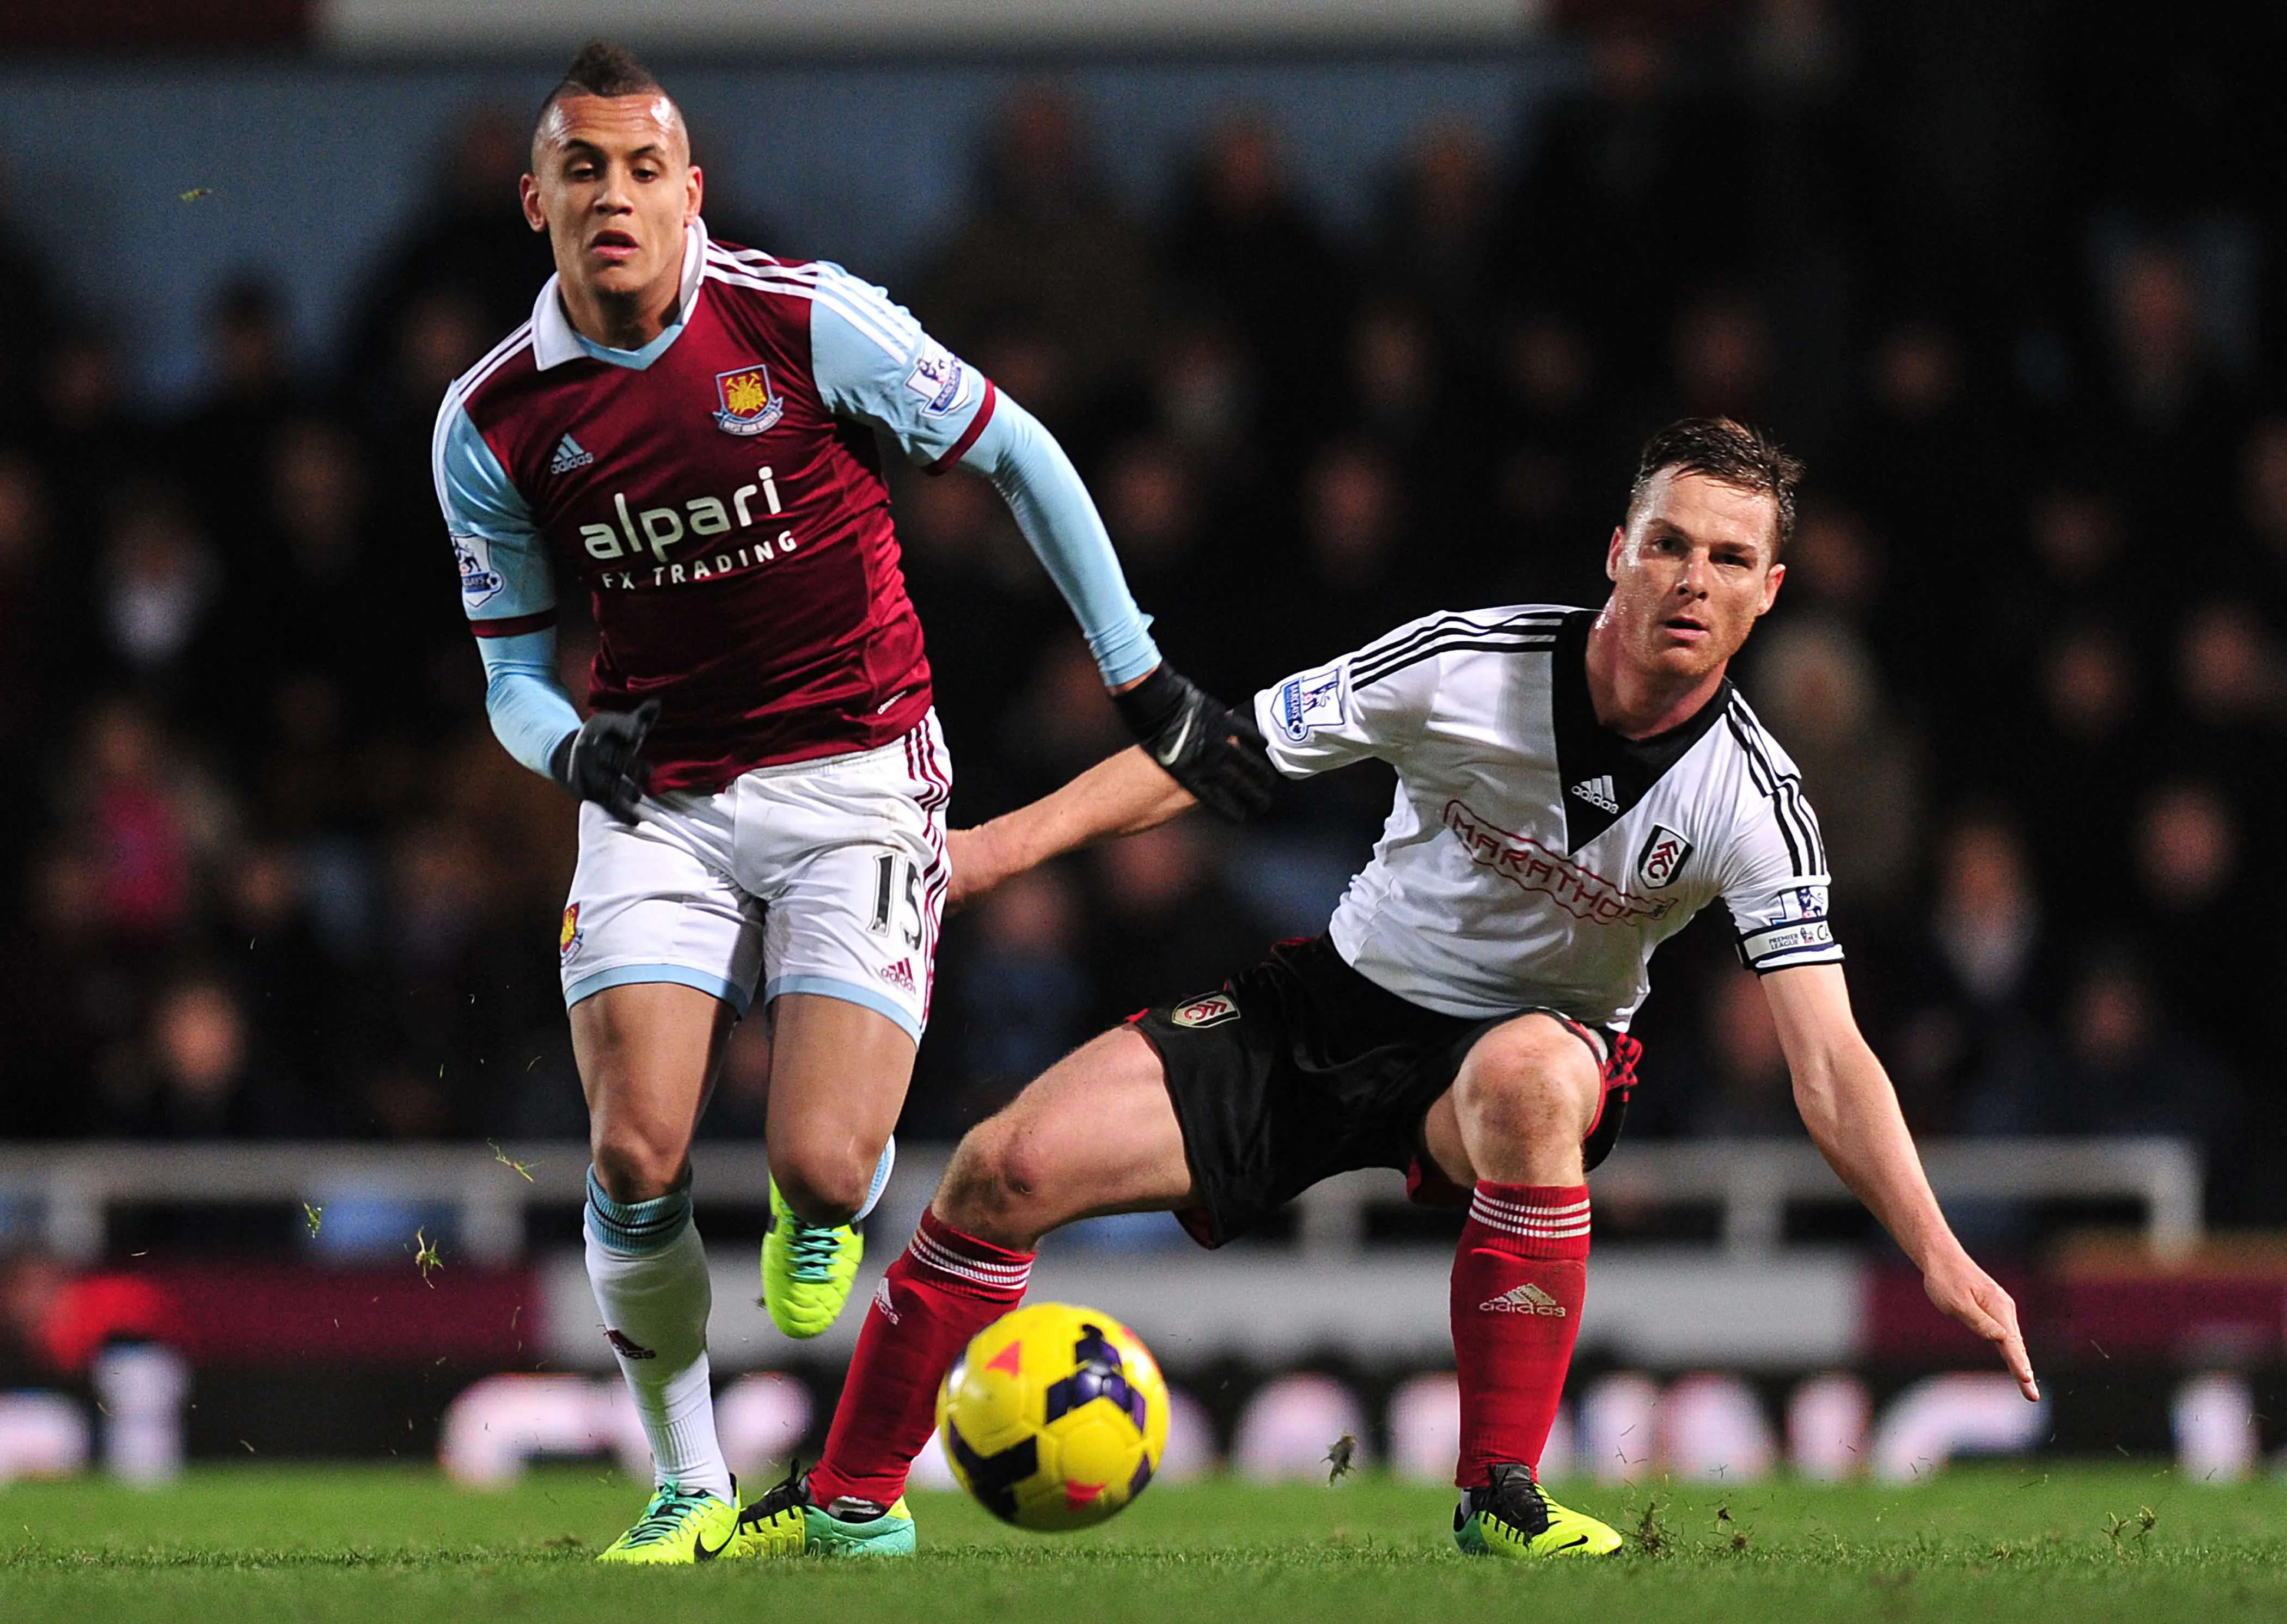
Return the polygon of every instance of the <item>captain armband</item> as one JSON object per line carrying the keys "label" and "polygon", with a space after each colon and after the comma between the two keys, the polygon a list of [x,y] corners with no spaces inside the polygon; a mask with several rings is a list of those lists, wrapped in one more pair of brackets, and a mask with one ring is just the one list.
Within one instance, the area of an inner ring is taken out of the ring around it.
{"label": "captain armband", "polygon": [[1737,943],[1742,965],[1759,974],[1799,965],[1840,961],[1844,957],[1828,919],[1823,917],[1784,921],[1742,935]]}

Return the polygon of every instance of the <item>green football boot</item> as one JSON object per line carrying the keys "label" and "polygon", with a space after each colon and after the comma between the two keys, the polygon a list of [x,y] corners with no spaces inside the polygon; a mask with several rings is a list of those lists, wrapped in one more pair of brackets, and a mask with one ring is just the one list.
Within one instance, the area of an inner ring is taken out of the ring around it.
{"label": "green football boot", "polygon": [[850,1296],[863,1254],[863,1237],[851,1225],[811,1225],[800,1218],[785,1201],[773,1179],[771,1186],[772,1226],[762,1246],[761,1272],[764,1304],[776,1326],[789,1337],[813,1338],[832,1326]]}
{"label": "green football boot", "polygon": [[659,1486],[639,1521],[597,1557],[601,1562],[661,1565],[691,1564],[716,1559],[732,1553],[740,1510],[735,1498],[728,1501],[705,1491],[686,1491],[671,1483]]}
{"label": "green football boot", "polygon": [[1622,1536],[1611,1527],[1549,1500],[1535,1482],[1530,1468],[1521,1464],[1493,1465],[1489,1486],[1464,1491],[1454,1517],[1454,1540],[1463,1554],[1527,1560],[1610,1555],[1620,1548]]}
{"label": "green football boot", "polygon": [[733,1555],[748,1558],[783,1559],[811,1554],[851,1557],[911,1557],[917,1546],[913,1517],[903,1496],[885,1510],[869,1502],[837,1500],[831,1510],[816,1506],[805,1477],[790,1477],[756,1502],[740,1509]]}

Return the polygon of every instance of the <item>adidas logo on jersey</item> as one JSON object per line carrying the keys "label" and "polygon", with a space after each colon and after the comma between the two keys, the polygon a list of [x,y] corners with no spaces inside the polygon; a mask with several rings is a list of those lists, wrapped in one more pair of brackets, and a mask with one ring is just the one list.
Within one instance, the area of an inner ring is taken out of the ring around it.
{"label": "adidas logo on jersey", "polygon": [[916,989],[910,959],[901,959],[877,973],[884,981],[909,994],[914,993]]}
{"label": "adidas logo on jersey", "polygon": [[551,474],[559,476],[592,464],[595,457],[578,444],[571,434],[566,433],[560,441],[550,461],[549,470]]}
{"label": "adidas logo on jersey", "polygon": [[1610,814],[1617,814],[1619,809],[1613,781],[1610,775],[1601,775],[1596,777],[1571,786],[1571,793],[1598,808]]}
{"label": "adidas logo on jersey", "polygon": [[1552,1297],[1533,1284],[1528,1282],[1480,1304],[1479,1312],[1537,1315],[1547,1317],[1566,1317],[1568,1311]]}

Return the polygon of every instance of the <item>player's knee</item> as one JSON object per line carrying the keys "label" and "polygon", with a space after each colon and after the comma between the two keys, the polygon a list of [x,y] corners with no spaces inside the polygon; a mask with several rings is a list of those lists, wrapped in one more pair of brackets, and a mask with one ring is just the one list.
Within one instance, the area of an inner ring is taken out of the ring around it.
{"label": "player's knee", "polygon": [[648,1201],[668,1193],[681,1180],[688,1147],[680,1142],[670,1143],[658,1136],[646,1134],[630,1124],[597,1123],[591,1140],[591,1155],[597,1180],[607,1194],[620,1202]]}
{"label": "player's knee", "polygon": [[1578,1037],[1547,1020],[1525,1020],[1493,1030],[1472,1050],[1455,1083],[1456,1105],[1482,1128],[1519,1143],[1579,1139],[1587,1130],[1600,1082],[1594,1059]]}
{"label": "player's knee", "polygon": [[938,1210],[946,1221],[970,1234],[1000,1233],[1022,1211],[1037,1186],[1030,1152],[1025,1147],[1024,1136],[1001,1117],[984,1122],[964,1136],[955,1152],[938,1198]]}
{"label": "player's knee", "polygon": [[796,1144],[782,1154],[774,1148],[771,1162],[772,1176],[787,1203],[806,1223],[847,1223],[864,1203],[880,1153],[869,1158],[849,1147]]}

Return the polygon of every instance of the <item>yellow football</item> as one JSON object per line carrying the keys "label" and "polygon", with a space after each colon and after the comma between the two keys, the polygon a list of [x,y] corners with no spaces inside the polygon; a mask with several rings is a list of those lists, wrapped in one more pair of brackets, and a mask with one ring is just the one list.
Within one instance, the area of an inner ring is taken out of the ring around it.
{"label": "yellow football", "polygon": [[947,1462],[962,1486],[990,1511],[1015,1525],[1043,1532],[1085,1528],[1104,1521],[1142,1493],[1159,1462],[1169,1427],[1166,1384],[1151,1354],[1128,1328],[1095,1310],[1064,1304],[1039,1304],[1018,1308],[973,1338],[940,1387],[936,1416]]}

